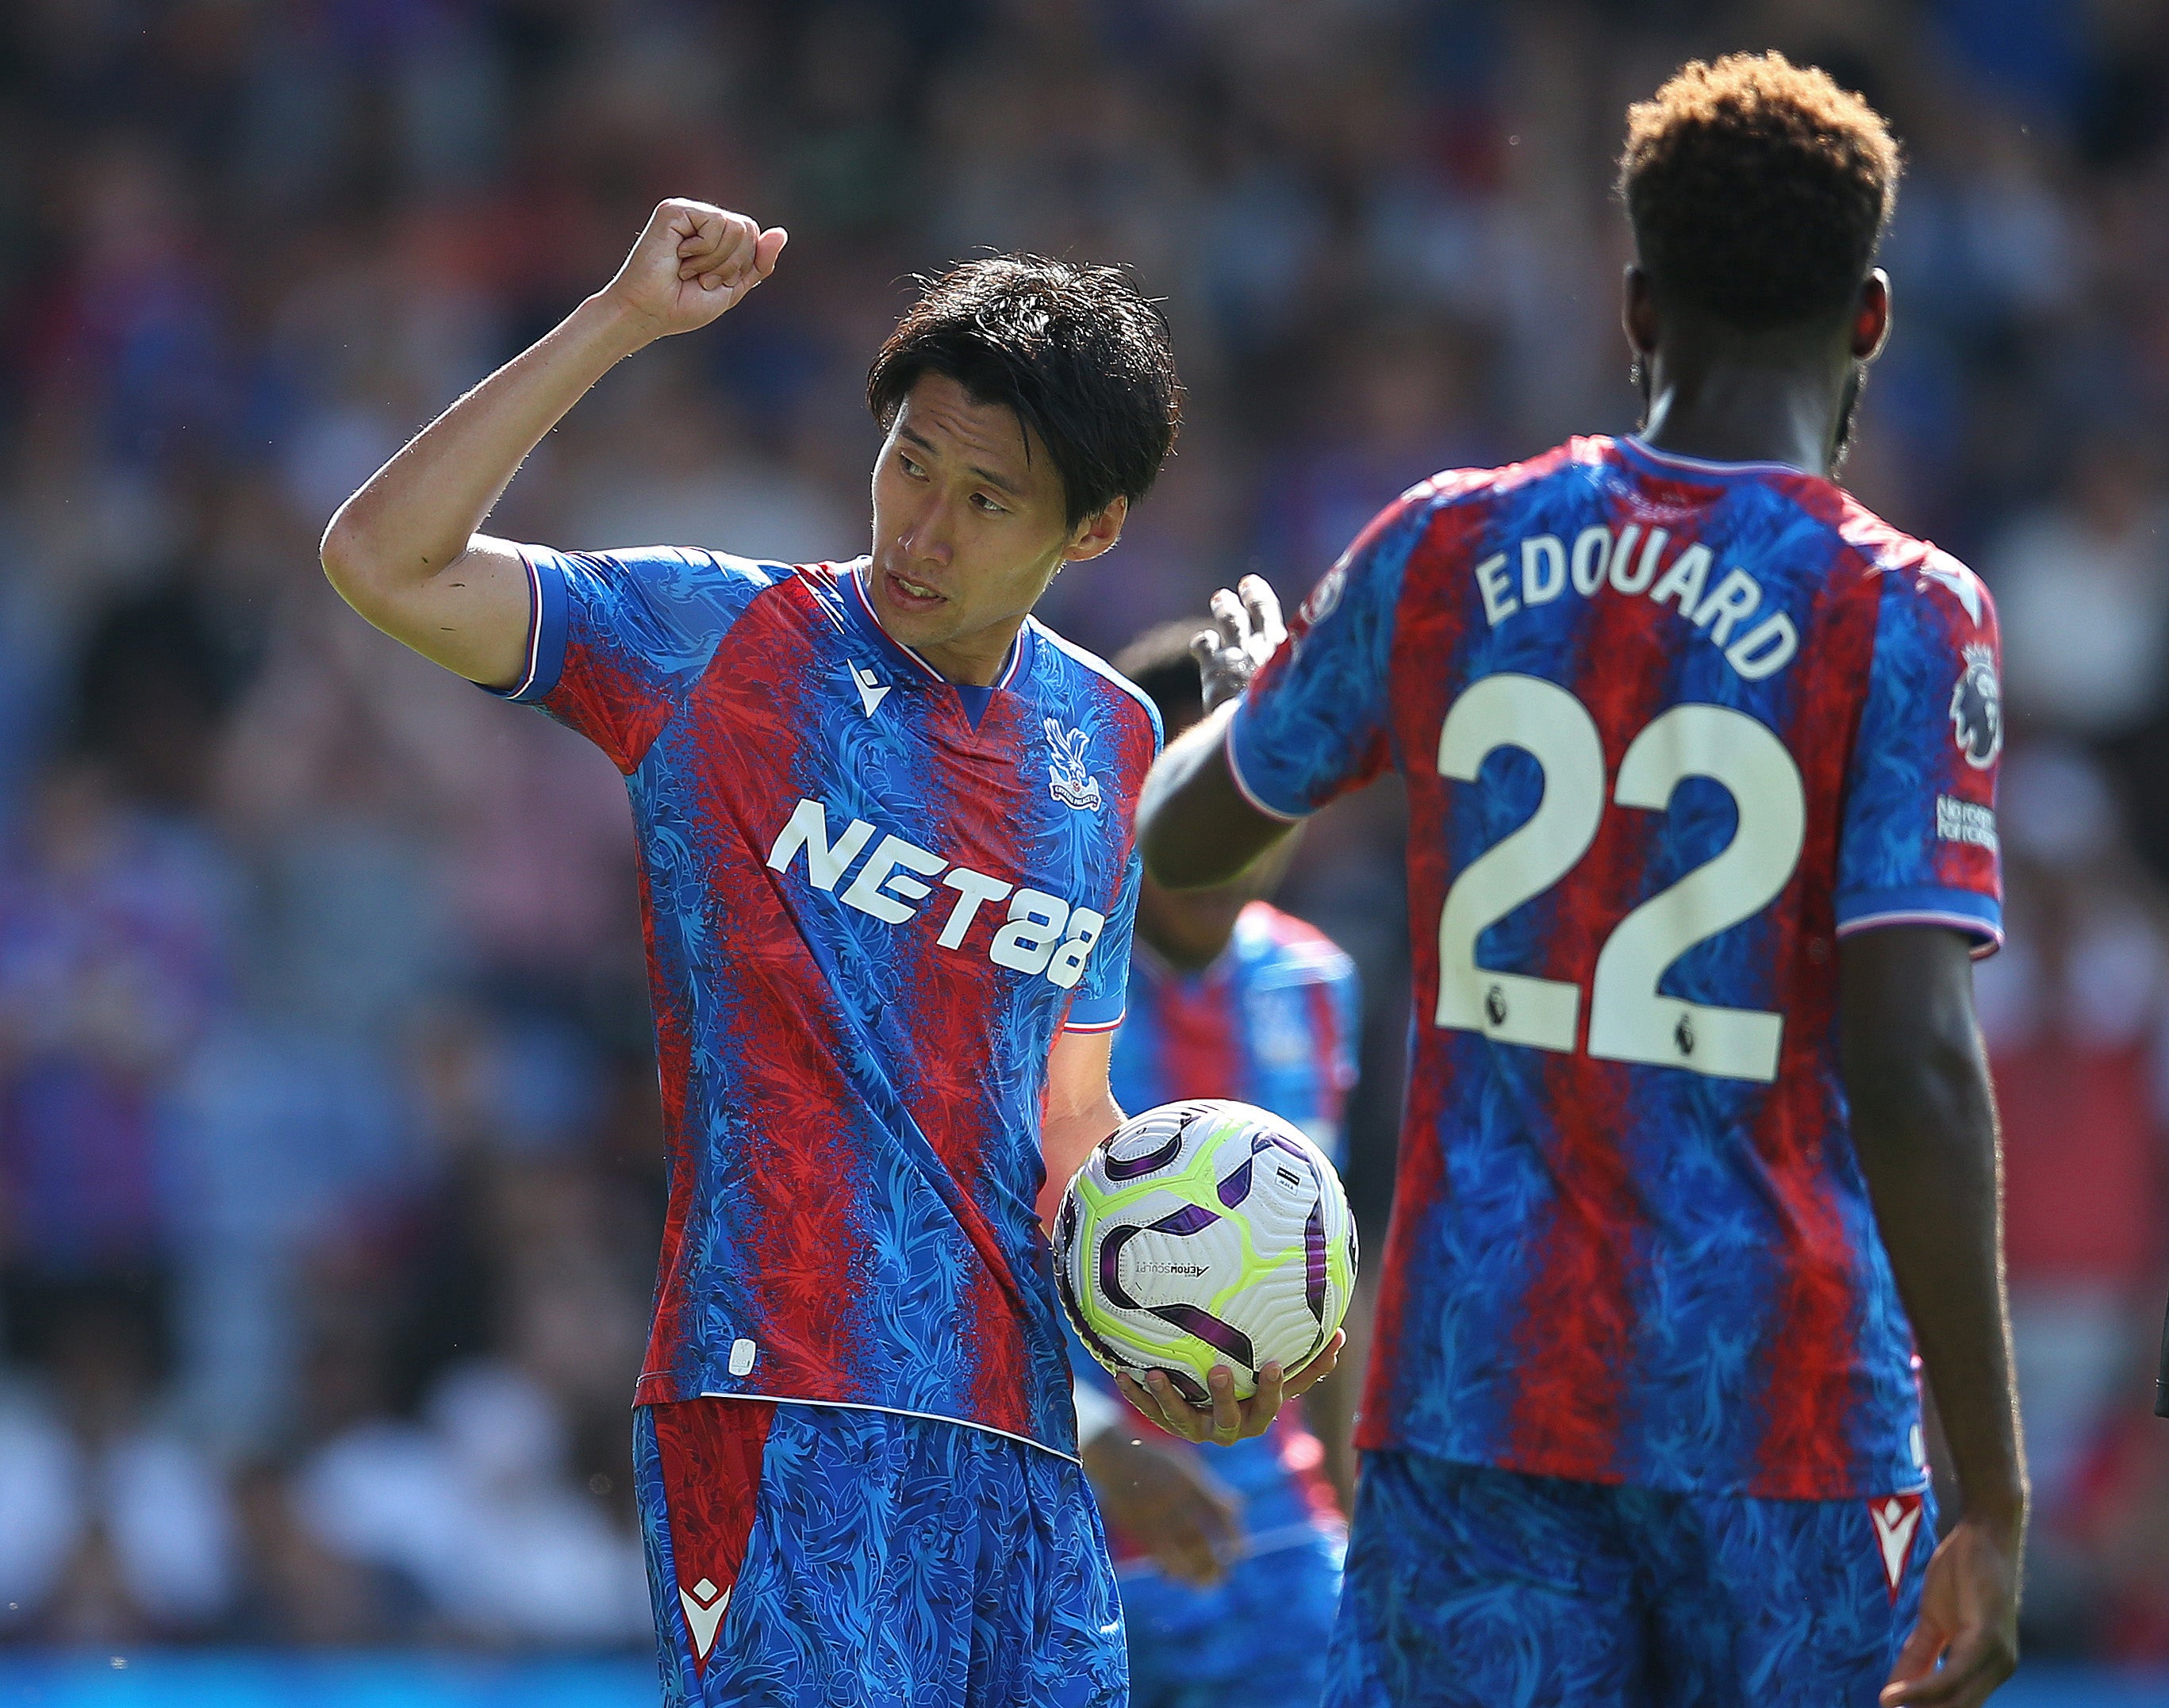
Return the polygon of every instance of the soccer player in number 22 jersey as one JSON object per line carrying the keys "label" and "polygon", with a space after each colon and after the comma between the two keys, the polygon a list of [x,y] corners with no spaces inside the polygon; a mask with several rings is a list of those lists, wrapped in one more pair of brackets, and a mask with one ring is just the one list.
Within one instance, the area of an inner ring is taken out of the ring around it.
{"label": "soccer player in number 22 jersey", "polygon": [[[874,552],[855,562],[791,567],[681,547],[568,554],[490,539],[475,530],[521,460],[604,370],[655,337],[706,324],[768,276],[786,237],[702,204],[663,203],[613,285],[444,414],[344,506],[325,537],[325,568],[363,615],[426,655],[593,739],[626,776],[634,806],[671,1179],[653,1331],[636,1395],[635,1456],[666,1699],[672,1704],[1109,1704],[1123,1698],[1125,1663],[1111,1564],[1084,1479],[1037,1200],[1121,1120],[1106,1079],[1138,886],[1129,811],[1159,738],[1149,701],[1028,617],[1060,567],[1106,551],[1170,448],[1178,393],[1159,317],[1114,273],[998,257],[934,282],[877,358],[868,396],[887,434],[874,476]],[[1217,1372],[1212,1407],[1175,1413],[1190,1439],[1251,1438],[1270,1426],[1282,1387],[1270,1368],[1248,1402]]]}
{"label": "soccer player in number 22 jersey", "polygon": [[[1979,1704],[2015,1664],[2016,1576],[2025,1498],[2002,1306],[1993,1114],[1972,1014],[1969,961],[2001,936],[1993,785],[2001,739],[1996,615],[1964,565],[1886,525],[1830,482],[1863,375],[1888,327],[1888,282],[1870,266],[1895,190],[1897,157],[1879,118],[1824,77],[1769,55],[1689,67],[1632,116],[1622,185],[1638,243],[1626,313],[1648,408],[1639,438],[1579,439],[1514,467],[1440,475],[1385,510],[1311,594],[1284,646],[1263,584],[1216,599],[1218,635],[1202,637],[1212,698],[1250,678],[1240,700],[1170,749],[1148,786],[1139,825],[1149,870],[1164,882],[1214,882],[1298,819],[1390,765],[1405,777],[1416,1035],[1392,1227],[1358,1444],[1366,1452],[1327,1700],[1335,1705],[1572,1702],[1581,1708]],[[1916,1344],[1951,1444],[1964,1512],[1937,1545],[1915,1372]]]}

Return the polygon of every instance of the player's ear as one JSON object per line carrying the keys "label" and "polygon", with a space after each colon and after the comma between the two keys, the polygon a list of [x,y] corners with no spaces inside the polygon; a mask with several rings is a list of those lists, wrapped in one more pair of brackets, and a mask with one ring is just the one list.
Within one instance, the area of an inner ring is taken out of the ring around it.
{"label": "player's ear", "polygon": [[1855,311],[1851,335],[1851,352],[1855,359],[1870,363],[1880,354],[1888,340],[1891,322],[1890,281],[1885,269],[1876,268],[1863,280]]}
{"label": "player's ear", "polygon": [[1660,323],[1654,291],[1648,274],[1637,264],[1630,263],[1625,269],[1623,283],[1623,327],[1633,351],[1645,358],[1655,351],[1659,339]]}
{"label": "player's ear", "polygon": [[1084,561],[1101,555],[1118,541],[1126,521],[1128,499],[1118,495],[1103,510],[1078,524],[1063,553],[1065,561]]}

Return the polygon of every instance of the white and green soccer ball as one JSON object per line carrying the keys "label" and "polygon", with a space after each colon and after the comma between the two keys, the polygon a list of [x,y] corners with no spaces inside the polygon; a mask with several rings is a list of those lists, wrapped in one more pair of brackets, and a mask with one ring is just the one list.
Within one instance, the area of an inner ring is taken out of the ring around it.
{"label": "white and green soccer ball", "polygon": [[1067,1189],[1056,1217],[1053,1242],[1058,1295],[1084,1344],[1108,1370],[1138,1378],[1157,1368],[1192,1402],[1208,1403],[1207,1375],[1217,1364],[1230,1366],[1238,1398],[1255,1391],[1259,1368],[1271,1361],[1292,1374],[1320,1350],[1344,1318],[1355,1280],[1356,1236],[1339,1176],[1320,1149],[1294,1125],[1255,1105],[1225,1100],[1197,1100],[1162,1106],[1134,1118],[1097,1147]]}

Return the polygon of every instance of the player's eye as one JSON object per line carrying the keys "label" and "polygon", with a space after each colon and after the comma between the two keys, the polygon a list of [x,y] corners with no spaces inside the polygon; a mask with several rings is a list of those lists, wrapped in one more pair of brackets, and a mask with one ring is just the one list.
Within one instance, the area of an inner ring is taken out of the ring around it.
{"label": "player's eye", "polygon": [[920,465],[908,454],[899,451],[898,460],[901,466],[907,475],[915,479],[925,479],[925,471]]}
{"label": "player's eye", "polygon": [[971,502],[981,509],[983,513],[993,514],[1001,514],[1007,513],[1006,508],[987,494],[982,492],[973,494]]}

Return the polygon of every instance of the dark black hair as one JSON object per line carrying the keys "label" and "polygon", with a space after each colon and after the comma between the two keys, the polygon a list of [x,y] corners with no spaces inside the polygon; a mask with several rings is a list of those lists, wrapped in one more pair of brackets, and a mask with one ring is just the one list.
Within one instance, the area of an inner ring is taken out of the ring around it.
{"label": "dark black hair", "polygon": [[1649,100],[1632,106],[1617,185],[1634,231],[1639,258],[1660,302],[1696,309],[1748,333],[1844,320],[1851,311],[1894,208],[1901,158],[1884,120],[1860,96],[1846,92],[1820,68],[1796,67],[1775,51],[1687,63]]}
{"label": "dark black hair", "polygon": [[1209,617],[1201,616],[1162,623],[1134,637],[1111,659],[1112,667],[1138,686],[1158,708],[1167,738],[1170,740],[1185,728],[1198,721],[1204,715],[1202,680],[1198,664],[1188,649],[1194,636],[1212,626]]}
{"label": "dark black hair", "polygon": [[1031,256],[1005,255],[967,262],[930,280],[875,357],[866,383],[869,407],[886,431],[916,380],[930,371],[951,377],[980,404],[1008,406],[1046,447],[1062,479],[1069,525],[1098,513],[1118,496],[1135,501],[1148,492],[1172,446],[1180,417],[1180,395],[1164,316],[1116,269],[1083,266]]}

